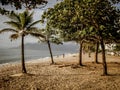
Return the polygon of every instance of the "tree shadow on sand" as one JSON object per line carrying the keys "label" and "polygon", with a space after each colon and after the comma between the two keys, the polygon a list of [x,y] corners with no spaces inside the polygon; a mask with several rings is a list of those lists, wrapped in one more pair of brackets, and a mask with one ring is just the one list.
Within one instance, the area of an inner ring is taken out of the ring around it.
{"label": "tree shadow on sand", "polygon": [[79,68],[86,67],[86,65],[83,65],[81,66],[77,64],[60,64],[59,63],[58,68],[70,67],[74,69]]}

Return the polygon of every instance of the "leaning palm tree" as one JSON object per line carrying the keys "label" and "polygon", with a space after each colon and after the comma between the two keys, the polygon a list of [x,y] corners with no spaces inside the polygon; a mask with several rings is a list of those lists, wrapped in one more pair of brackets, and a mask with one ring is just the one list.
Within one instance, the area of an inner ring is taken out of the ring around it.
{"label": "leaning palm tree", "polygon": [[14,28],[7,28],[0,30],[0,33],[4,32],[8,32],[9,31],[14,33],[10,36],[11,40],[16,39],[19,37],[21,37],[21,59],[22,69],[22,73],[27,73],[25,66],[24,50],[24,37],[29,34],[33,35],[37,35],[44,38],[44,36],[40,34],[35,33],[34,30],[36,30],[36,27],[33,26],[41,21],[40,20],[33,22],[33,12],[31,13],[30,14],[27,10],[22,13],[12,13],[12,14],[8,16],[11,20],[11,21],[4,22],[7,24],[13,27]]}
{"label": "leaning palm tree", "polygon": [[62,44],[62,40],[58,37],[57,33],[58,32],[50,28],[51,27],[47,24],[46,28],[38,30],[34,30],[37,31],[35,32],[39,34],[40,33],[41,34],[42,32],[42,36],[43,35],[47,38],[42,38],[38,36],[40,35],[35,35],[37,36],[33,35],[39,39],[39,42],[46,42],[48,46],[51,59],[51,65],[55,64],[53,57],[52,48],[51,47],[51,43],[60,44]]}
{"label": "leaning palm tree", "polygon": [[40,40],[38,41],[41,42],[47,42],[48,47],[49,49],[51,60],[51,64],[55,64],[54,59],[53,61],[53,56],[50,42],[51,41],[50,38],[50,33],[48,36],[48,32],[47,34],[46,29],[42,29],[40,30],[36,30],[36,33],[42,33],[45,37],[46,35],[46,38],[42,38],[37,35],[33,35]]}

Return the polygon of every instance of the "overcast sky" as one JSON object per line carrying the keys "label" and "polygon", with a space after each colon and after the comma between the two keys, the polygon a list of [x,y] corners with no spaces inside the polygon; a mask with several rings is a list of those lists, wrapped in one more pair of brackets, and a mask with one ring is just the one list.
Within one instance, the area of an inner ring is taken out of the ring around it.
{"label": "overcast sky", "polygon": [[[7,48],[19,46],[20,44],[20,39],[15,40],[11,42],[9,38],[9,37],[11,33],[9,32],[5,33],[7,32],[0,34],[0,48],[4,48],[9,47]],[[48,4],[47,5],[44,9],[36,9],[34,12],[34,20],[36,20],[40,19],[40,17],[45,9],[49,7],[53,7],[54,5],[57,1],[58,0],[49,0]],[[0,15],[0,30],[4,28],[9,27],[9,26],[4,23],[5,21],[10,20],[8,18],[2,15]],[[37,39],[30,36],[26,36],[25,41],[25,43],[36,43],[39,41]],[[10,7],[12,6],[5,6],[6,9],[11,10],[15,10],[16,11],[15,8]],[[45,26],[41,24],[42,25],[38,24],[37,27],[39,27],[43,28]],[[19,10],[17,12],[21,12],[24,10]]]}

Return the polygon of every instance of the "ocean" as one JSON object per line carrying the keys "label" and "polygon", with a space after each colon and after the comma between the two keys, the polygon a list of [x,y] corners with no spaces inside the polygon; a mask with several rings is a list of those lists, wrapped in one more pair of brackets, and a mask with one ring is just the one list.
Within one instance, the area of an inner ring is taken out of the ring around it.
{"label": "ocean", "polygon": [[[38,59],[48,57],[50,57],[50,55],[48,47],[46,43],[29,43],[25,44],[25,59],[26,61]],[[21,49],[19,45],[18,47],[8,48],[1,48],[0,51],[0,64],[11,63],[16,62],[20,62],[21,60]],[[78,53],[79,47],[78,45],[73,42],[68,42],[70,43],[65,43],[62,45],[51,44],[52,52],[53,52],[53,56],[56,56],[65,54],[69,54]]]}

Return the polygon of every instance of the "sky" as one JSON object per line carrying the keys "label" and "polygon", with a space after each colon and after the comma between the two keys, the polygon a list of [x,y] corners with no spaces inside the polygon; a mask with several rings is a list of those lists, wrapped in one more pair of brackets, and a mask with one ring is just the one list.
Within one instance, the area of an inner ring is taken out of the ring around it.
{"label": "sky", "polygon": [[[0,48],[7,48],[16,47],[20,45],[21,44],[20,41],[21,39],[20,38],[16,40],[14,40],[11,42],[10,38],[9,38],[11,33],[10,32],[6,32],[1,34],[0,35]],[[34,20],[39,20],[41,16],[44,11],[45,10],[50,7],[52,7],[56,4],[55,3],[59,2],[56,0],[49,0],[48,4],[47,5],[47,6],[42,9],[38,9],[34,10],[34,15],[33,16]],[[8,18],[2,15],[0,15],[0,30],[4,28],[8,27],[10,27],[3,22],[10,20]],[[31,36],[26,36],[25,39],[25,43],[37,43],[38,41],[39,40]],[[9,10],[13,10],[16,11],[14,7],[13,9],[12,7],[8,5],[9,6],[5,6],[5,9]],[[40,24],[35,25],[40,28],[44,28],[44,25]],[[21,12],[25,10],[17,10],[17,12]],[[0,6],[2,6],[1,4]]]}

